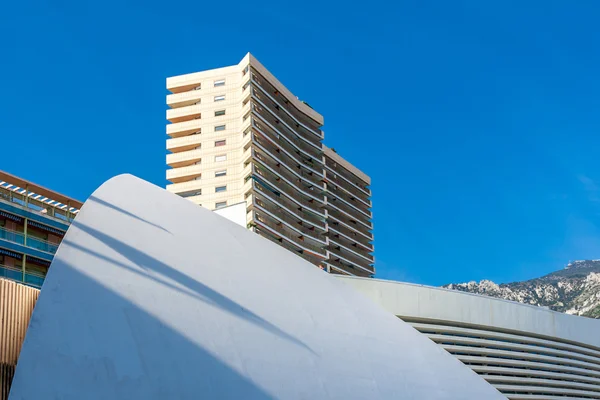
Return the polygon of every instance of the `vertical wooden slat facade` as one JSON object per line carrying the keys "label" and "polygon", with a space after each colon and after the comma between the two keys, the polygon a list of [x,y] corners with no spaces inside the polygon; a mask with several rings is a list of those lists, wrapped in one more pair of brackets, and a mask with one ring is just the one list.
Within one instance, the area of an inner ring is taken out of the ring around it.
{"label": "vertical wooden slat facade", "polygon": [[0,279],[0,400],[7,400],[10,387],[15,370],[18,358],[25,335],[34,307],[39,295],[39,290],[10,280]]}

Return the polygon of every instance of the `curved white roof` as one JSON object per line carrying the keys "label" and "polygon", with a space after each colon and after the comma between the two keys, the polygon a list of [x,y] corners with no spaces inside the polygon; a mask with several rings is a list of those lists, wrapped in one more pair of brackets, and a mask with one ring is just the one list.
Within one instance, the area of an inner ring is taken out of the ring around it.
{"label": "curved white roof", "polygon": [[494,388],[422,334],[362,296],[352,288],[285,249],[197,205],[129,175],[121,175],[105,183],[88,200],[72,224],[55,257],[37,303],[24,344],[13,383],[10,400],[77,399],[348,399],[505,399]]}

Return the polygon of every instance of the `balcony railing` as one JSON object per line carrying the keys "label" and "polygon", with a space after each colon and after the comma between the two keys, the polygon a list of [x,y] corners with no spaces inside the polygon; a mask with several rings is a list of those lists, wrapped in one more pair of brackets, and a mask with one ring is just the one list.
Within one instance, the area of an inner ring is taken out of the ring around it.
{"label": "balcony railing", "polygon": [[330,239],[330,243],[328,249],[330,252],[338,254],[342,257],[349,261],[366,268],[370,268],[369,266],[374,263],[373,256],[366,257],[353,250],[349,249],[342,245]]}
{"label": "balcony railing", "polygon": [[282,106],[290,105],[289,110],[297,118],[299,122],[307,126],[308,129],[313,131],[313,135],[320,137],[322,140],[322,132],[319,131],[319,123],[315,121],[294,105],[287,99],[267,80],[254,70],[251,73],[253,82],[265,90],[270,95],[275,98],[278,103],[282,103]]}
{"label": "balcony railing", "polygon": [[352,217],[353,219],[361,222],[367,226],[372,226],[370,216],[367,216],[362,212],[358,210],[354,207],[343,201],[340,198],[333,196],[330,192],[327,196],[327,205],[329,208],[334,207]]}
{"label": "balcony railing", "polygon": [[260,198],[260,193],[257,193],[255,200],[255,204],[257,208],[267,215],[284,223],[290,231],[296,232],[296,234],[305,235],[325,245],[324,232],[318,230],[314,227],[300,224],[297,218],[292,214],[279,207],[265,198]]}
{"label": "balcony railing", "polygon": [[337,259],[334,254],[331,254],[329,259],[325,260],[324,262],[329,265],[335,267],[344,271],[351,275],[363,277],[371,277],[374,273],[374,269],[369,270],[371,271],[366,271],[363,269],[348,263],[343,262]]}
{"label": "balcony railing", "polygon": [[325,156],[325,166],[327,167],[337,175],[341,176],[343,178],[348,182],[354,185],[358,188],[365,193],[370,193],[370,191],[367,184],[360,179],[342,166],[338,164],[334,161],[329,158],[330,157]]}
{"label": "balcony railing", "polygon": [[310,212],[308,212],[300,205],[281,194],[277,195],[260,183],[255,181],[253,187],[255,189],[256,193],[266,197],[275,204],[290,211],[298,217],[299,219],[309,223],[322,230],[325,231],[325,227],[324,218]]}
{"label": "balcony railing", "polygon": [[277,238],[270,232],[264,229],[260,228],[256,228],[255,232],[262,237],[267,239],[276,244],[292,252],[306,260],[311,263],[315,265],[321,265],[323,262],[323,258],[315,256],[307,252],[301,251],[295,246],[290,244],[286,241]]}
{"label": "balcony railing", "polygon": [[365,256],[369,257],[374,250],[372,244],[365,244],[366,240],[360,240],[354,235],[350,236],[342,232],[342,228],[339,226],[334,226],[330,224],[328,227],[328,235],[332,240],[337,242],[351,249],[355,249],[361,254]]}
{"label": "balcony railing", "polygon": [[24,233],[19,232],[0,227],[0,239],[6,240],[15,243],[39,250],[45,252],[54,254],[58,250],[58,245],[32,236],[25,236]]}
{"label": "balcony railing", "polygon": [[321,180],[324,179],[323,166],[322,161],[317,157],[312,156],[297,147],[289,141],[285,136],[278,133],[266,125],[253,120],[253,127],[255,132],[266,139],[269,144],[283,151],[294,163],[299,164],[303,167],[315,173]]}
{"label": "balcony railing", "polygon": [[358,214],[357,211],[351,212],[343,207],[341,207],[339,202],[327,202],[327,208],[328,212],[332,215],[336,215],[336,219],[340,219],[340,218],[350,226],[354,227],[367,235],[372,229],[372,225],[371,221],[367,220],[363,220],[362,218],[357,218]]}
{"label": "balcony railing", "polygon": [[361,243],[367,245],[373,240],[373,236],[371,232],[367,232],[357,229],[356,225],[349,222],[345,217],[338,215],[335,210],[330,210],[328,213],[328,224],[338,231],[349,237],[355,238],[357,240]]}
{"label": "balcony railing", "polygon": [[289,174],[293,174],[298,178],[303,179],[308,185],[320,187],[324,191],[323,176],[315,173],[311,170],[305,169],[298,162],[291,158],[283,152],[278,152],[276,147],[270,142],[261,136],[260,133],[253,133],[254,144],[256,144],[260,150],[270,156],[275,161],[285,167]]}
{"label": "balcony railing", "polygon": [[18,268],[11,267],[4,265],[0,265],[0,278],[3,278],[23,283],[33,287],[40,288],[44,282],[45,276],[40,274],[32,273],[23,273],[22,269]]}
{"label": "balcony railing", "polygon": [[301,174],[290,171],[290,169],[284,166],[283,162],[268,153],[263,148],[259,148],[258,142],[253,142],[254,145],[253,158],[259,161],[268,169],[277,176],[283,178],[291,185],[308,197],[320,202],[324,203],[325,199],[324,195],[325,189],[323,183],[316,184],[301,175]]}
{"label": "balcony railing", "polygon": [[255,158],[254,168],[253,172],[257,175],[259,179],[262,179],[273,188],[291,198],[297,203],[306,208],[311,212],[323,218],[326,216],[323,212],[324,203],[306,195],[295,186],[292,185],[261,164],[261,160]]}
{"label": "balcony railing", "polygon": [[277,223],[269,216],[264,213],[258,212],[256,214],[256,223],[264,226],[273,234],[282,238],[290,241],[301,249],[305,249],[321,255],[325,258],[325,253],[324,246],[318,246],[301,239],[298,234],[292,234],[284,230],[281,225],[281,222]]}
{"label": "balcony railing", "polygon": [[252,112],[256,115],[258,115],[263,122],[268,124],[271,128],[285,135],[305,151],[312,155],[317,155],[322,154],[322,147],[321,143],[315,143],[308,140],[299,134],[293,129],[269,112],[268,108],[261,105],[259,100],[253,96]]}
{"label": "balcony railing", "polygon": [[69,212],[66,205],[64,208],[54,206],[43,202],[29,196],[24,195],[8,189],[0,187],[0,201],[4,201],[15,204],[44,216],[46,216],[58,219],[62,222],[70,223],[75,218],[75,213],[79,210],[73,209]]}

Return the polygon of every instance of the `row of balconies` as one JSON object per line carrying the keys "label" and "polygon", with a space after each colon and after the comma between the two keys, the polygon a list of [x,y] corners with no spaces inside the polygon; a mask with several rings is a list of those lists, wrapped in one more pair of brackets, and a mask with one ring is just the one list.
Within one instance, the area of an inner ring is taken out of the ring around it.
{"label": "row of balconies", "polygon": [[173,183],[185,182],[202,176],[202,165],[198,164],[185,167],[175,168],[167,170],[167,180]]}
{"label": "row of balconies", "polygon": [[344,179],[341,175],[336,174],[329,166],[326,166],[324,171],[325,173],[325,179],[326,181],[334,183],[338,188],[342,188],[353,195],[360,198],[364,201],[369,201],[370,195],[370,189],[367,193],[361,189],[353,183],[349,181]]}
{"label": "row of balconies", "polygon": [[321,176],[322,180],[324,177],[324,172],[322,160],[314,157],[300,150],[286,139],[285,136],[278,133],[265,124],[259,122],[254,119],[253,120],[252,128],[261,135],[270,141],[273,146],[279,148],[298,164],[300,164],[306,168],[311,170]]}
{"label": "row of balconies", "polygon": [[253,179],[253,188],[257,194],[259,194],[267,198],[274,203],[283,208],[297,217],[298,221],[302,221],[312,225],[324,232],[326,231],[324,219],[309,211],[304,207],[289,199],[294,197],[290,194],[282,193],[276,194],[255,179]]}
{"label": "row of balconies", "polygon": [[284,227],[284,223],[273,218],[259,211],[254,211],[254,221],[257,225],[262,226],[268,230],[272,234],[290,242],[302,251],[308,251],[317,256],[326,257],[325,245],[313,240],[308,237],[296,232],[292,233]]}
{"label": "row of balconies", "polygon": [[300,191],[299,189],[280,177],[273,171],[268,169],[266,165],[263,165],[259,159],[255,159],[253,165],[253,174],[256,174],[258,178],[263,180],[270,186],[291,199],[295,203],[305,208],[309,212],[320,218],[325,218],[324,209],[324,202],[309,196]]}
{"label": "row of balconies", "polygon": [[353,184],[358,188],[364,193],[370,196],[370,191],[367,183],[363,181],[351,172],[347,170],[342,166],[338,164],[327,156],[325,156],[325,166],[330,168],[332,172],[336,175],[341,176],[346,181]]}
{"label": "row of balconies", "polygon": [[357,208],[371,217],[370,209],[372,206],[371,200],[362,196],[357,196],[353,194],[347,190],[345,190],[343,186],[339,186],[334,183],[330,181],[326,181],[327,183],[327,192],[332,194],[334,197],[339,198],[343,200],[349,204]]}
{"label": "row of balconies", "polygon": [[266,107],[260,104],[260,100],[253,97],[252,106],[252,111],[262,117],[263,122],[268,123],[272,129],[284,134],[300,147],[307,152],[311,157],[322,158],[323,151],[321,142],[315,143],[306,139],[295,130],[284,122],[283,122]]}
{"label": "row of balconies", "polygon": [[315,265],[320,265],[324,262],[322,257],[315,256],[310,253],[305,251],[285,240],[275,235],[267,230],[257,226],[258,227],[253,228],[254,232],[278,245],[285,248],[290,251],[298,255],[311,263]]}
{"label": "row of balconies", "polygon": [[[369,229],[354,220],[355,222],[349,218],[345,215],[332,208],[327,209],[328,214],[328,218],[333,218],[334,229],[339,230],[336,226],[340,226],[341,232],[345,234],[350,237],[354,236],[363,243],[367,244],[373,240],[373,236]],[[352,234],[354,231],[356,235]],[[335,223],[340,224],[336,225]],[[331,225],[333,224],[329,223]]]}
{"label": "row of balconies", "polygon": [[342,260],[334,254],[329,253],[329,257],[324,263],[331,267],[329,272],[340,274],[345,274],[362,277],[371,277],[374,273],[374,268],[372,273],[363,269],[358,267],[351,263]]}
{"label": "row of balconies", "polygon": [[306,128],[305,125],[299,123],[286,112],[286,107],[276,103],[269,95],[265,94],[262,88],[256,84],[252,86],[251,92],[253,97],[258,101],[275,117],[291,129],[296,131],[298,135],[299,135],[308,141],[314,144],[319,144],[322,138],[320,132],[318,136],[313,132]]}
{"label": "row of balconies", "polygon": [[252,147],[252,153],[253,159],[257,160],[277,177],[281,178],[296,190],[290,193],[300,193],[304,195],[309,199],[312,199],[320,203],[324,203],[324,188],[321,186],[317,186],[307,179],[303,180],[297,175],[282,166],[281,162],[271,158],[268,154],[263,151],[257,145]]}
{"label": "row of balconies", "polygon": [[374,261],[373,256],[365,256],[356,251],[352,249],[349,249],[334,241],[330,239],[328,247],[328,251],[332,252],[345,259],[345,260],[365,269],[372,269],[372,265]]}
{"label": "row of balconies", "polygon": [[308,130],[313,132],[313,135],[317,137],[321,140],[322,138],[322,133],[320,130],[320,123],[319,123],[308,116],[287,99],[266,79],[259,73],[253,69],[251,76],[253,83],[262,88],[282,106],[287,106],[286,110],[290,112],[298,122],[306,126]]}
{"label": "row of balconies", "polygon": [[364,214],[358,213],[355,209],[348,206],[341,202],[336,200],[332,201],[328,197],[326,207],[328,211],[334,211],[344,218],[354,226],[364,229],[368,232],[372,229],[372,223],[370,218],[364,216]]}
{"label": "row of balconies", "polygon": [[357,240],[356,235],[353,235],[352,232],[347,231],[346,233],[342,232],[343,226],[341,229],[339,225],[334,226],[330,224],[328,227],[328,237],[337,242],[351,249],[355,249],[361,254],[369,257],[374,250],[373,245],[369,243],[365,244],[365,240]]}
{"label": "row of balconies", "polygon": [[288,171],[307,182],[310,185],[315,185],[323,188],[323,176],[300,164],[266,139],[259,132],[253,132],[252,139],[257,148],[272,158],[272,159],[286,167]]}

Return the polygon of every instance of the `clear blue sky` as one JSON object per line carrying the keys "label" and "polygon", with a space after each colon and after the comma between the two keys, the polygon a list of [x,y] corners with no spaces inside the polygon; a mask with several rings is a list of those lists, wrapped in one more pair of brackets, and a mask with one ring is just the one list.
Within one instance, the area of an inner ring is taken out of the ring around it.
{"label": "clear blue sky", "polygon": [[502,282],[532,278],[559,268],[572,259],[600,258],[600,56],[599,1],[369,1],[356,8],[347,3],[317,1],[267,2],[173,1],[52,1],[4,2],[0,8],[0,73],[3,95],[0,99],[0,168],[83,200],[99,185],[112,176],[127,171],[164,187],[165,183],[165,77],[237,63],[249,50],[289,88],[325,116],[325,142],[372,177],[377,276],[434,285],[487,278]]}

